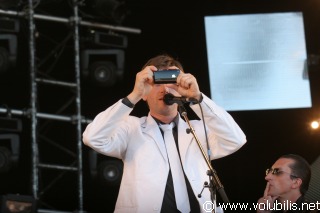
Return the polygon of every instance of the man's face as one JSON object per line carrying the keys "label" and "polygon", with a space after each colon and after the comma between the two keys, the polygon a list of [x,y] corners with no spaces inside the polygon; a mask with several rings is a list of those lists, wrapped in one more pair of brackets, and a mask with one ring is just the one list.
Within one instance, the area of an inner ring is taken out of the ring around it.
{"label": "man's face", "polygon": [[279,171],[278,173],[272,174],[272,172],[269,173],[265,178],[269,183],[269,188],[268,195],[273,196],[288,197],[285,195],[290,195],[291,191],[296,188],[295,179],[295,178],[291,179],[290,175],[295,175],[292,172],[291,168],[288,166],[294,163],[293,159],[279,158],[273,165],[271,169],[275,169]]}
{"label": "man's face", "polygon": [[[161,117],[168,116],[173,116],[177,115],[177,104],[167,105],[164,103],[163,98],[165,94],[170,93],[174,95],[175,96],[181,96],[173,89],[169,87],[171,86],[172,88],[172,84],[154,84],[149,94],[143,99],[147,101],[150,111],[151,115],[159,119],[161,119]],[[160,69],[179,69],[179,68],[175,66],[172,66],[168,67],[163,67]]]}
{"label": "man's face", "polygon": [[164,95],[168,93],[173,93],[170,88],[167,87],[166,84],[154,84],[153,87],[150,92],[146,98],[150,111],[151,115],[156,116],[154,117],[163,116],[175,116],[177,113],[177,104],[170,105],[166,105],[163,100]]}

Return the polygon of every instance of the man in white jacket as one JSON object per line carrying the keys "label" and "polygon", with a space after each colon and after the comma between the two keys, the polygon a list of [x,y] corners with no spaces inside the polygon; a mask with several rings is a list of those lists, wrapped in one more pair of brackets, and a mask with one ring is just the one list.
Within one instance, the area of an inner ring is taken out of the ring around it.
{"label": "man in white jacket", "polygon": [[[181,63],[168,55],[159,55],[149,60],[141,71],[137,73],[134,88],[128,96],[120,100],[96,116],[92,123],[88,125],[83,134],[83,143],[102,154],[121,159],[124,164],[123,175],[116,205],[115,212],[131,213],[172,212],[180,212],[177,207],[173,180],[166,146],[160,125],[174,122],[176,127],[172,129],[184,174],[188,197],[187,204],[190,208],[186,212],[207,212],[202,208],[204,204],[212,201],[209,190],[205,189],[199,199],[198,195],[201,191],[205,182],[210,180],[207,174],[208,166],[193,135],[186,132],[189,126],[179,114],[177,103],[168,106],[163,99],[166,94],[170,92],[174,95],[197,100],[200,104],[190,104],[191,109],[197,114],[200,120],[191,120],[190,122],[204,150],[210,149],[210,160],[226,156],[240,149],[246,142],[246,138],[243,132],[230,115],[200,91],[196,78],[192,75],[184,72]],[[160,72],[165,69],[180,69],[181,71],[174,84],[154,84],[153,72]],[[142,99],[147,102],[149,109],[149,115],[140,118],[130,115],[135,104]]]}

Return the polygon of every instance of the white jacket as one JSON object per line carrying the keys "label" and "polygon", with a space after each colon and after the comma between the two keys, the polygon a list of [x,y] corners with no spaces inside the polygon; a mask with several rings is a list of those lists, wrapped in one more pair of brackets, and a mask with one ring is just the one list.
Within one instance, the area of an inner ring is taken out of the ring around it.
{"label": "white jacket", "polygon": [[[151,116],[138,118],[130,115],[132,108],[127,107],[119,100],[118,102],[96,116],[92,123],[89,124],[83,134],[83,142],[98,152],[105,155],[122,159],[124,163],[123,175],[115,210],[115,212],[132,213],[143,213],[160,212],[169,170],[169,166],[163,139],[161,132],[156,122]],[[203,110],[211,153],[211,160],[223,157],[237,151],[246,141],[245,135],[230,115],[225,110],[218,106],[210,99],[204,95],[201,104]],[[186,129],[189,127],[183,119],[179,118],[178,129],[179,149],[184,171],[198,200],[201,210],[203,204],[207,201],[211,201],[210,197],[210,193],[208,189],[204,189],[201,199],[197,197],[203,187],[204,182],[209,180],[207,173],[208,167],[192,134],[186,134]],[[191,120],[190,122],[204,149],[207,150],[203,124],[202,120]],[[191,107],[200,118],[202,118],[199,105],[192,105]]]}

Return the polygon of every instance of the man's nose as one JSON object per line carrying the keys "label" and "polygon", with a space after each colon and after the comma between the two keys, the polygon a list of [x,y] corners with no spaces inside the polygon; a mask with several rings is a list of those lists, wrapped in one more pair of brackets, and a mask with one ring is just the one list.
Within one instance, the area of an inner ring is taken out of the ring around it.
{"label": "man's nose", "polygon": [[270,173],[265,176],[265,180],[268,181],[272,179],[272,174]]}
{"label": "man's nose", "polygon": [[167,87],[167,84],[163,84],[163,90],[165,93],[169,93],[170,89],[169,91],[169,87]]}

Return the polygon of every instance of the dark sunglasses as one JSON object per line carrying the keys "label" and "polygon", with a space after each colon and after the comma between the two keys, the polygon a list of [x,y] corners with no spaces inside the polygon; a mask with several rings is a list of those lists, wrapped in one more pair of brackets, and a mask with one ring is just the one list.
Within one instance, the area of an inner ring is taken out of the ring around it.
{"label": "dark sunglasses", "polygon": [[266,176],[270,173],[277,176],[281,175],[283,173],[289,174],[290,176],[294,178],[298,178],[297,176],[293,175],[290,173],[283,171],[282,171],[278,168],[270,168],[266,170]]}

